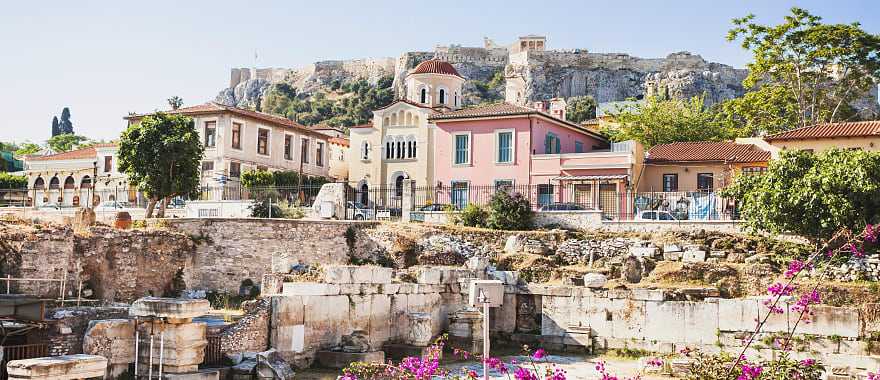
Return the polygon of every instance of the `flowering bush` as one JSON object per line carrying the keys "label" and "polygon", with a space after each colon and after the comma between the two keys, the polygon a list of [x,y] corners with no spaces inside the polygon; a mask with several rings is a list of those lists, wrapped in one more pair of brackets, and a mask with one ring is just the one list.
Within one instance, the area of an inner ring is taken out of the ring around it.
{"label": "flowering bush", "polygon": [[[452,373],[440,367],[446,336],[438,338],[422,358],[408,357],[396,365],[392,362],[384,363],[355,363],[344,369],[340,380],[428,380],[438,378],[453,380],[475,380],[482,377],[475,370],[463,369],[461,373]],[[522,363],[512,360],[508,363],[496,357],[483,357],[464,350],[454,349],[453,354],[463,359],[478,359],[486,364],[489,368],[505,375],[510,380],[566,380],[566,371],[558,368],[554,364],[542,362],[546,357],[546,351],[540,348],[532,352],[524,345],[523,350],[528,362]]]}

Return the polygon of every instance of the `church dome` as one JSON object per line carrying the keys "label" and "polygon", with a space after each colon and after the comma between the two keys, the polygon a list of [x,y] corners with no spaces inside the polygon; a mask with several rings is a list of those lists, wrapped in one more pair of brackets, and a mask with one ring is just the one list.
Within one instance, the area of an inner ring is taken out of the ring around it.
{"label": "church dome", "polygon": [[450,63],[435,59],[430,59],[422,62],[413,70],[411,74],[438,74],[451,75],[459,77],[462,77]]}

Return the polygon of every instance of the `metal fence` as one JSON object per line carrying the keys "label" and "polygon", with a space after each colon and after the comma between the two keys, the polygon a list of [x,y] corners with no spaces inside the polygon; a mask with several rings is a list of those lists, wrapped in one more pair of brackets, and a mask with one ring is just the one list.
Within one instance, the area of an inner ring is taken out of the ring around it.
{"label": "metal fence", "polygon": [[131,189],[122,187],[93,189],[89,188],[81,188],[77,189],[48,187],[44,188],[0,189],[0,207],[45,207],[72,208],[86,206],[91,201],[93,205],[97,206],[105,202],[116,202],[127,208],[145,208],[148,200],[143,194]]}
{"label": "metal fence", "polygon": [[45,357],[49,356],[48,344],[44,343],[37,344],[10,345],[2,347],[3,355],[0,359],[0,380],[4,380],[8,378],[7,368],[6,366],[9,361]]}
{"label": "metal fence", "polygon": [[196,200],[255,200],[270,199],[274,202],[286,202],[290,204],[298,204],[302,206],[311,206],[320,191],[322,184],[307,184],[300,186],[280,186],[248,187],[236,184],[235,185],[215,186],[203,186],[199,188],[198,195]]}
{"label": "metal fence", "polygon": [[414,187],[412,193],[413,211],[433,211],[462,210],[469,204],[486,207],[497,192],[503,191],[521,194],[529,203],[533,211],[555,211],[600,210],[604,220],[728,220],[736,217],[735,203],[710,191],[702,190],[667,192],[638,192],[630,190],[619,190],[619,186],[613,183],[599,184],[542,184],[507,186],[458,184],[447,186],[434,186]]}
{"label": "metal fence", "polygon": [[403,207],[403,198],[405,194],[403,187],[386,185],[374,186],[353,186],[346,184],[345,189],[345,219],[354,220],[399,220],[402,215]]}

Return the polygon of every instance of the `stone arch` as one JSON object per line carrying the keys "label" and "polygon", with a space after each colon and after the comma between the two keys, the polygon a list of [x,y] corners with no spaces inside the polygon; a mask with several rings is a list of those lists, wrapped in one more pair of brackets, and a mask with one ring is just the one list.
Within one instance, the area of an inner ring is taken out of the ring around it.
{"label": "stone arch", "polygon": [[405,120],[405,112],[404,110],[400,110],[399,112],[398,110],[398,124],[396,125],[406,125],[404,124]]}
{"label": "stone arch", "polygon": [[389,117],[384,117],[382,126],[389,126],[389,121],[390,123]]}
{"label": "stone arch", "polygon": [[38,190],[42,190],[45,189],[45,182],[43,178],[41,177],[37,177],[35,180],[33,185],[34,189]]}
{"label": "stone arch", "polygon": [[392,125],[396,126],[397,124],[397,115],[396,113],[392,113],[390,119],[390,125]]}
{"label": "stone arch", "polygon": [[394,197],[402,197],[403,193],[403,184],[404,180],[409,178],[409,174],[404,171],[398,171],[393,173],[391,177],[391,181],[394,187]]}
{"label": "stone arch", "polygon": [[438,91],[438,103],[441,104],[446,104],[447,98],[447,92],[445,88],[440,88]]}
{"label": "stone arch", "polygon": [[427,103],[427,88],[423,87],[422,87],[419,92],[420,96],[419,94],[420,103],[425,104]]}
{"label": "stone arch", "polygon": [[76,182],[72,176],[68,176],[65,180],[64,185],[64,190],[73,189],[76,187]]}
{"label": "stone arch", "polygon": [[412,113],[410,112],[406,112],[405,117],[405,125],[409,126],[412,125]]}
{"label": "stone arch", "polygon": [[59,190],[60,188],[60,179],[56,176],[54,176],[50,179],[49,184],[49,189],[52,190]]}

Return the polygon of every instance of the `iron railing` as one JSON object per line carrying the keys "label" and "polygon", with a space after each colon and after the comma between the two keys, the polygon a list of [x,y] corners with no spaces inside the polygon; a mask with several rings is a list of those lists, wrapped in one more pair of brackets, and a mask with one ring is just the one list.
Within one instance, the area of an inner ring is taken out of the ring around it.
{"label": "iron railing", "polygon": [[44,343],[39,343],[37,344],[29,344],[5,346],[3,348],[3,356],[0,360],[0,380],[4,380],[8,379],[7,365],[8,361],[45,357],[49,356],[48,344]]}

